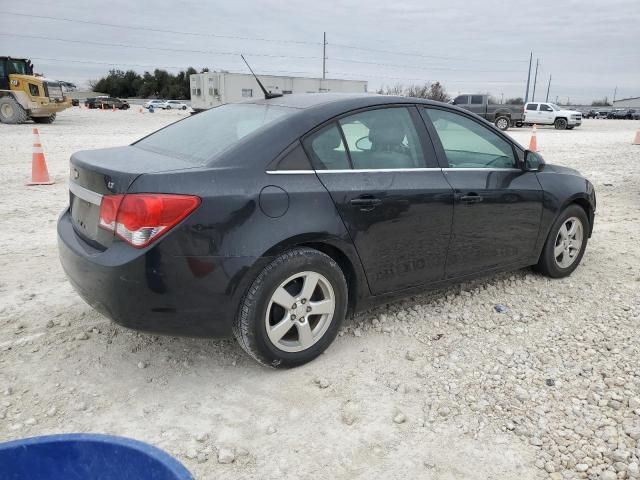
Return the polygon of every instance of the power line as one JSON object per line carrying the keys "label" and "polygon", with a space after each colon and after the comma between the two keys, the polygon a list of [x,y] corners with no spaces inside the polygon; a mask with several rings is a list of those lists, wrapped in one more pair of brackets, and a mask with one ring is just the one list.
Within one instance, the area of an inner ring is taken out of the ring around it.
{"label": "power line", "polygon": [[180,31],[155,28],[139,25],[121,25],[104,22],[100,22],[42,15],[38,15],[4,11],[0,11],[1,14],[60,21],[93,25],[106,26],[115,28],[128,29],[147,31],[158,33],[166,33],[184,35],[210,37],[243,40],[283,43],[287,43],[319,46],[320,42],[313,42],[289,40],[272,39],[255,37],[249,37],[225,35],[210,33]]}
{"label": "power line", "polygon": [[[475,59],[447,56],[438,56],[428,55],[412,52],[404,52],[370,48],[337,43],[331,43],[330,46],[379,53],[425,58],[430,59],[449,60],[466,61],[464,62],[477,61],[485,62],[485,60],[476,58]],[[526,60],[491,59],[493,61],[497,62],[516,63],[526,63]]]}
{"label": "power line", "polygon": [[331,58],[332,61],[351,63],[364,64],[378,66],[396,67],[413,69],[432,70],[464,71],[487,73],[520,73],[520,71],[509,70],[509,71],[501,70],[489,70],[467,69],[463,69],[448,67],[426,66],[419,66],[399,64],[393,64],[360,60],[337,58]]}
{"label": "power line", "polygon": [[[0,35],[44,40],[51,41],[56,41],[69,43],[86,44],[124,48],[133,48],[149,50],[169,51],[174,52],[211,54],[216,55],[239,56],[242,52],[233,52],[210,50],[179,49],[162,47],[154,47],[125,44],[100,42],[85,40],[76,40],[53,37],[42,36],[10,33],[0,33]],[[246,56],[260,57],[303,59],[317,59],[317,57],[309,56],[298,56],[252,53],[245,53]]]}

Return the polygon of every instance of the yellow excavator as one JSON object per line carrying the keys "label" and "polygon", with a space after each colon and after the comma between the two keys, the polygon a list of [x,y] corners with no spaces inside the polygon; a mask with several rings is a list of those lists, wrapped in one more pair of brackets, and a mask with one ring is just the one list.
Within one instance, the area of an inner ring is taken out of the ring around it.
{"label": "yellow excavator", "polygon": [[28,59],[0,56],[0,123],[11,124],[23,123],[30,119],[37,123],[52,123],[55,119],[57,113],[72,106],[72,100],[64,95],[61,82],[34,75],[32,62]]}

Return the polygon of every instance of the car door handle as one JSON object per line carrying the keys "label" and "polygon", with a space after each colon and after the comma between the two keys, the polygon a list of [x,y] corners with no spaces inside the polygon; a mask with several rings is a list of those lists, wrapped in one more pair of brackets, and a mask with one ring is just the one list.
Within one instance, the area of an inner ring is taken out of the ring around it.
{"label": "car door handle", "polygon": [[469,204],[482,202],[483,201],[483,197],[475,193],[468,193],[470,194],[458,196],[460,197],[457,198],[463,203]]}
{"label": "car door handle", "polygon": [[359,208],[364,211],[371,210],[383,202],[379,199],[371,195],[364,195],[359,197],[351,199],[350,204],[355,207]]}

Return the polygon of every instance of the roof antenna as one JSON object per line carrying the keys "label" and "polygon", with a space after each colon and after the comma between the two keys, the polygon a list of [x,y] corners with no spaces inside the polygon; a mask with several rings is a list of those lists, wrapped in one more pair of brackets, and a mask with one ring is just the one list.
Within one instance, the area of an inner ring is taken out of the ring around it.
{"label": "roof antenna", "polygon": [[241,53],[241,57],[244,62],[245,63],[256,80],[259,86],[263,92],[264,94],[265,99],[270,99],[280,97],[284,95],[281,93],[272,93],[268,91],[267,90],[261,82],[260,80],[254,72],[242,54]]}

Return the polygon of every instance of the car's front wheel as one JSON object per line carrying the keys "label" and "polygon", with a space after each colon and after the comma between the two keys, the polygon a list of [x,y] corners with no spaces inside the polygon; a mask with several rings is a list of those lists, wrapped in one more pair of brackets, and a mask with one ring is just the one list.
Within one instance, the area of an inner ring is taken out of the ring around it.
{"label": "car's front wheel", "polygon": [[568,124],[567,120],[563,118],[557,118],[554,123],[555,129],[562,130],[566,129]]}
{"label": "car's front wheel", "polygon": [[295,248],[280,255],[264,268],[255,280],[242,300],[234,326],[234,334],[243,349],[263,365],[282,368],[294,367],[311,361],[323,352],[333,341],[346,314],[348,290],[343,272],[333,259],[320,251],[308,248]]}
{"label": "car's front wheel", "polygon": [[576,204],[572,204],[564,210],[554,222],[544,246],[536,269],[542,273],[553,278],[559,278],[568,276],[577,268],[584,254],[588,239],[589,221],[583,208]]}
{"label": "car's front wheel", "polygon": [[496,117],[494,124],[497,128],[503,131],[509,130],[508,129],[510,125],[510,120],[508,117],[502,116],[497,118]]}

